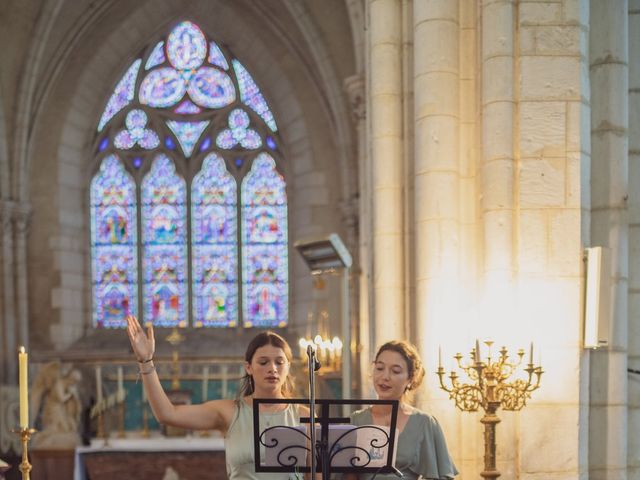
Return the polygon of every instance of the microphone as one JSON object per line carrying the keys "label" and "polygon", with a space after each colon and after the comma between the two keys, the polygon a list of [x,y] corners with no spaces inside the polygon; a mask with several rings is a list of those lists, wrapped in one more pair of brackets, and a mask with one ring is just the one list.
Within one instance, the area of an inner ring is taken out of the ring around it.
{"label": "microphone", "polygon": [[313,365],[313,370],[318,372],[321,367],[321,363],[320,362],[317,358],[315,354],[315,350],[311,345],[307,345],[307,354]]}

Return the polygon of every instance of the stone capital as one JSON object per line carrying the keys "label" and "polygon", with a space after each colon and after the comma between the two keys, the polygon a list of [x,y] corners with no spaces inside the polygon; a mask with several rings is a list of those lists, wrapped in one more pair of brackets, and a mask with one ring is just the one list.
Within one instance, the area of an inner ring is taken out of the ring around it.
{"label": "stone capital", "polygon": [[29,228],[32,212],[31,206],[27,204],[23,204],[21,205],[16,205],[13,211],[13,218],[17,234],[26,234]]}
{"label": "stone capital", "polygon": [[342,223],[346,226],[351,235],[357,235],[359,222],[359,199],[357,195],[353,195],[348,199],[341,201],[339,205]]}
{"label": "stone capital", "polygon": [[363,76],[358,74],[348,77],[344,81],[344,87],[349,99],[351,115],[354,122],[357,123],[364,120],[366,113],[365,90],[365,84]]}

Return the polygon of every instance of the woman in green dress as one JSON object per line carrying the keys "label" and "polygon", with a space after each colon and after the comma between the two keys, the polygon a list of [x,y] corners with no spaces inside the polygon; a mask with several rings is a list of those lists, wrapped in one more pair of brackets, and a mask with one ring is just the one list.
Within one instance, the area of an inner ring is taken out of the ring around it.
{"label": "woman in green dress", "polygon": [[160,423],[190,430],[218,430],[225,436],[225,452],[228,478],[232,480],[287,480],[292,477],[286,473],[256,473],[254,460],[253,425],[253,398],[283,399],[283,403],[260,405],[260,431],[272,425],[298,426],[300,416],[309,416],[308,408],[287,403],[286,399],[291,396],[293,387],[289,372],[292,356],[290,347],[284,338],[271,331],[261,332],[249,343],[245,355],[245,375],[238,399],[219,399],[191,405],[173,405],[164,391],[153,363],[155,344],[153,328],[150,324],[145,332],[136,318],[130,315],[127,319],[128,325],[128,336],[137,359],[146,394],[154,415]]}
{"label": "woman in green dress", "polygon": [[[405,479],[415,480],[419,478],[441,480],[454,478],[458,472],[449,454],[442,429],[434,417],[408,404],[408,395],[421,385],[425,373],[418,352],[414,346],[404,341],[392,341],[386,343],[379,348],[374,361],[373,384],[379,399],[400,401],[396,427],[399,432],[395,465]],[[391,407],[384,405],[374,405],[352,414],[352,423],[356,425],[374,425],[389,426],[391,417]],[[392,479],[398,478],[392,474],[376,474],[375,480]],[[373,478],[375,474],[359,475],[360,480]]]}

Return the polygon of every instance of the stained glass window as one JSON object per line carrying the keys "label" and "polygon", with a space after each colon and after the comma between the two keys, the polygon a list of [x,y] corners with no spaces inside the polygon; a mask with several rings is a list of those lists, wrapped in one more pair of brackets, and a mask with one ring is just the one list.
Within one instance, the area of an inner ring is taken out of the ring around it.
{"label": "stained glass window", "polygon": [[193,122],[189,122],[167,121],[167,124],[171,130],[176,136],[181,146],[186,157],[190,157],[196,143],[205,129],[208,125],[210,121]]}
{"label": "stained glass window", "polygon": [[187,251],[186,182],[176,174],[174,164],[167,156],[160,154],[154,159],[151,169],[142,182],[142,230],[144,315],[145,321],[150,321],[156,326],[168,327],[185,326],[187,322]]}
{"label": "stained glass window", "polygon": [[210,42],[209,55],[208,59],[209,63],[217,66],[225,70],[228,70],[229,66],[227,61],[222,52],[218,46],[215,42]]}
{"label": "stained glass window", "polygon": [[113,93],[108,102],[99,122],[98,131],[102,130],[108,121],[112,119],[117,113],[125,107],[133,100],[134,96],[135,83],[141,62],[139,58],[132,64],[117,85]]}
{"label": "stained glass window", "polygon": [[153,130],[146,128],[147,124],[147,116],[142,110],[134,109],[127,114],[125,122],[126,128],[118,132],[114,140],[114,145],[120,149],[132,149],[136,144],[145,149],[155,149],[160,143],[159,137]]}
{"label": "stained glass window", "polygon": [[148,70],[165,62],[166,60],[164,52],[164,41],[158,42],[149,56],[145,65],[145,70]]}
{"label": "stained glass window", "polygon": [[250,74],[238,60],[233,60],[232,63],[237,76],[240,93],[241,101],[260,115],[272,131],[277,131],[277,127],[272,114],[262,94]]}
{"label": "stained glass window", "polygon": [[208,37],[194,22],[184,20],[144,49],[145,55],[135,59],[119,80],[100,118],[93,147],[97,171],[91,185],[91,206],[94,325],[98,327],[121,327],[126,313],[138,314],[142,322],[152,321],[156,326],[232,327],[237,326],[276,327],[288,324],[287,208],[284,178],[277,172],[275,156],[283,151],[272,112],[254,78],[225,45]]}
{"label": "stained glass window", "polygon": [[228,122],[229,128],[221,131],[216,140],[218,147],[225,149],[230,149],[239,146],[246,149],[257,149],[262,145],[262,141],[258,132],[249,127],[250,120],[248,114],[241,109],[235,109],[230,112]]}
{"label": "stained glass window", "polygon": [[209,154],[205,159],[201,170],[194,178],[192,185],[192,243],[193,299],[193,317],[195,326],[234,326],[238,324],[237,243],[237,192],[236,181],[226,169],[224,160],[216,154]]}
{"label": "stained glass window", "polygon": [[138,289],[137,256],[137,216],[135,183],[116,156],[111,154],[102,161],[99,172],[93,178],[90,189],[92,278],[94,302],[93,307],[93,324],[99,327],[121,327],[126,325],[126,316],[130,314],[137,315]]}
{"label": "stained glass window", "polygon": [[261,153],[254,160],[250,171],[243,181],[241,194],[242,210],[242,273],[244,326],[274,327],[286,325],[288,316],[288,263],[287,240],[288,236],[287,213],[287,202],[284,178],[276,171],[274,158],[265,153]]}

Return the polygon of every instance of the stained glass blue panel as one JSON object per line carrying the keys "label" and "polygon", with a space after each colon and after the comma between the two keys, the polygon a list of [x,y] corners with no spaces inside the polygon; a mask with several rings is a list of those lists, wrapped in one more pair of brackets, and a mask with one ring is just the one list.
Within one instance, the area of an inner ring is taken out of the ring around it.
{"label": "stained glass blue panel", "polygon": [[175,112],[183,115],[196,114],[200,113],[203,110],[188,100],[184,100],[179,106],[175,108]]}
{"label": "stained glass blue panel", "polygon": [[216,142],[217,146],[223,149],[231,149],[239,145],[243,148],[248,149],[257,149],[263,144],[260,136],[257,131],[249,128],[250,121],[249,116],[246,112],[241,109],[235,109],[230,112],[228,121],[229,129],[223,129],[218,135]]}
{"label": "stained glass blue panel", "polygon": [[186,188],[185,181],[176,174],[174,165],[167,156],[160,154],[154,159],[151,169],[142,181],[142,223],[144,320],[163,327],[186,326],[188,309],[187,288],[187,249]]}
{"label": "stained glass blue panel", "polygon": [[187,82],[179,72],[172,68],[168,67],[164,67],[152,71],[145,77],[141,83],[138,94],[140,103],[151,107],[164,108],[172,106],[182,99],[187,89]]}
{"label": "stained glass blue panel", "polygon": [[137,215],[135,182],[125,170],[117,156],[111,155],[103,160],[99,171],[92,180],[90,190],[92,279],[93,287],[93,326],[98,327],[121,327],[126,325],[126,316],[130,314],[137,315],[138,306],[137,247]]}
{"label": "stained glass blue panel", "polygon": [[184,21],[179,24],[173,29],[169,35],[167,43],[167,55],[171,64],[178,70],[194,69],[200,67],[206,57],[207,49],[207,41],[202,31],[194,24],[188,21]]}
{"label": "stained glass blue panel", "polygon": [[166,58],[164,52],[164,41],[159,41],[155,46],[153,50],[149,56],[145,65],[145,70],[148,70],[152,68],[165,62]]}
{"label": "stained glass blue panel", "polygon": [[210,67],[200,67],[189,81],[188,90],[189,95],[194,102],[202,107],[211,108],[221,108],[230,104],[235,101],[236,97],[235,88],[231,79],[227,74],[217,69]]}
{"label": "stained glass blue panel", "polygon": [[117,85],[106,106],[98,125],[98,131],[101,131],[108,121],[133,100],[135,92],[135,83],[141,63],[141,59],[137,59],[132,64]]}
{"label": "stained glass blue panel", "polygon": [[241,101],[262,117],[265,122],[273,132],[277,132],[277,125],[269,108],[266,101],[252,77],[240,62],[234,59],[232,62],[237,77]]}
{"label": "stained glass blue panel", "polygon": [[210,121],[193,122],[189,122],[167,121],[167,125],[176,136],[181,146],[186,157],[190,157],[193,151],[195,145],[204,130],[208,125]]}
{"label": "stained glass blue panel", "polygon": [[147,123],[147,115],[141,110],[135,109],[128,112],[125,122],[126,128],[118,132],[114,140],[114,145],[120,149],[132,149],[136,144],[143,148],[148,150],[153,149],[159,146],[160,142],[158,135],[152,130],[146,127]]}
{"label": "stained glass blue panel", "polygon": [[224,160],[213,152],[205,158],[201,171],[195,177],[192,184],[192,229],[193,313],[194,327],[209,326],[231,327],[238,324],[238,301],[237,266],[238,262],[237,235],[237,189],[235,180],[226,169]]}
{"label": "stained glass blue panel", "polygon": [[288,262],[287,243],[288,239],[287,202],[284,178],[276,171],[274,158],[265,153],[261,153],[254,160],[250,171],[242,182],[241,198],[242,206],[242,275],[243,291],[242,295],[244,326],[271,327],[282,327],[288,324]]}
{"label": "stained glass blue panel", "polygon": [[209,47],[209,55],[208,59],[209,63],[217,66],[225,70],[228,70],[229,66],[227,61],[224,55],[218,46],[215,42],[210,42]]}

